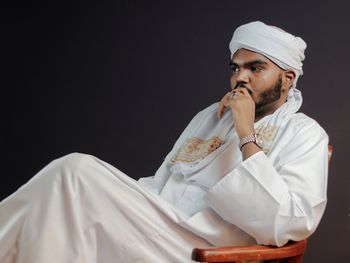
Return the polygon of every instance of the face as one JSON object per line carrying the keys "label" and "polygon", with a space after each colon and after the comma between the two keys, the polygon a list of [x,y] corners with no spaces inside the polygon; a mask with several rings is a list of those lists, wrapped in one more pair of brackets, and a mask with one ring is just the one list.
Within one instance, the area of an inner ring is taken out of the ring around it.
{"label": "face", "polygon": [[271,113],[281,106],[285,102],[288,92],[289,86],[283,84],[284,71],[266,57],[258,53],[243,49],[239,49],[233,56],[230,65],[232,70],[232,74],[230,80],[231,88],[234,89],[240,87],[246,88],[249,92],[256,105],[256,114],[264,116]]}

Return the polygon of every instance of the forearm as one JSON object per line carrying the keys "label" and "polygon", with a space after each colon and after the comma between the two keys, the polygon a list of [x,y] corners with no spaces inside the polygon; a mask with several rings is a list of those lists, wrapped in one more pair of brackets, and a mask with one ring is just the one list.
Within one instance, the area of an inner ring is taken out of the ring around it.
{"label": "forearm", "polygon": [[241,150],[242,152],[242,157],[243,161],[244,161],[253,155],[259,152],[260,151],[262,151],[263,150],[254,143],[248,143],[244,145]]}
{"label": "forearm", "polygon": [[[297,190],[293,191],[283,178],[277,174],[272,165],[264,154],[260,153],[253,156],[242,166],[230,173],[214,186],[207,194],[205,198],[209,205],[222,217],[227,221],[235,225],[255,238],[260,243],[274,245],[282,245],[290,239],[296,240],[305,238],[311,234],[315,229],[323,213],[325,205],[325,199],[315,196],[308,188],[308,192]],[[323,174],[319,174],[321,178]]]}
{"label": "forearm", "polygon": [[[269,159],[262,151],[253,154],[213,186],[205,197],[209,205],[224,219],[240,228],[255,238],[259,243],[283,245],[288,239],[297,240],[305,238],[313,232],[317,226],[325,209],[328,165],[328,137],[320,127],[314,123],[309,126],[303,125],[303,130],[293,132],[294,136],[281,147],[277,160],[270,155]],[[254,143],[249,143],[249,148],[242,148],[242,154],[247,156],[256,150]],[[303,122],[298,119],[298,124]]]}

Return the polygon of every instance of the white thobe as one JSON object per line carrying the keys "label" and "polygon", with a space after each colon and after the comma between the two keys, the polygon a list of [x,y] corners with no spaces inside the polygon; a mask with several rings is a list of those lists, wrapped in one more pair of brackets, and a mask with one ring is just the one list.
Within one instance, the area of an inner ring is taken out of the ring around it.
{"label": "white thobe", "polygon": [[[172,151],[167,156],[154,177],[140,178],[141,182],[188,215],[189,219],[182,224],[195,233],[203,237],[214,245],[245,245],[254,242],[261,244],[281,246],[290,240],[300,240],[304,239],[313,233],[319,223],[325,209],[327,197],[328,151],[328,136],[316,121],[301,113],[293,114],[282,122],[273,140],[272,146],[273,150],[266,154],[262,151],[255,154],[242,163],[241,154],[228,154],[221,160],[219,155],[214,165],[189,176],[168,170],[170,159],[176,154],[176,150],[185,142],[192,130],[197,128],[215,106],[212,105],[197,115],[191,122],[177,141]],[[238,150],[239,140],[234,128],[229,135]],[[234,169],[226,171],[225,167],[228,162],[233,163]],[[255,122],[255,129],[263,121]],[[218,174],[225,175],[218,178]]]}
{"label": "white thobe", "polygon": [[169,169],[168,162],[185,139],[189,131],[205,118],[208,111],[204,110],[191,121],[157,172],[154,177],[146,177],[137,182],[110,165],[92,156],[80,154],[72,154],[54,161],[41,171],[17,191],[0,203],[0,262],[48,262],[52,263],[73,262],[191,262],[190,257],[192,247],[216,245],[241,245],[257,243],[282,245],[290,239],[297,240],[305,238],[314,231],[320,220],[326,203],[327,167],[327,151],[328,137],[320,126],[314,121],[302,114],[296,114],[282,125],[274,139],[276,145],[271,153],[267,157],[262,151],[242,162],[238,159],[233,161],[234,168],[228,170],[224,176],[219,178],[213,173],[201,173],[187,177],[180,173]]}
{"label": "white thobe", "polygon": [[208,242],[182,227],[176,223],[182,221],[182,214],[175,210],[165,201],[142,187],[133,179],[127,176],[117,169],[93,156],[79,153],[73,153],[53,161],[17,191],[0,203],[0,263],[109,263],[114,262],[118,263],[151,262],[159,263],[170,262],[178,263],[191,262],[191,251],[194,246],[211,246]]}

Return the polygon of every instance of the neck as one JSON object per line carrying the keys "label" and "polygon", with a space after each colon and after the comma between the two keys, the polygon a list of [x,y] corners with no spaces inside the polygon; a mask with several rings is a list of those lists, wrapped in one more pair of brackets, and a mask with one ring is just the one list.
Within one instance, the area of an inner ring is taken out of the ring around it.
{"label": "neck", "polygon": [[283,101],[277,100],[277,101],[270,103],[266,105],[260,107],[256,109],[255,114],[255,123],[264,117],[273,113],[286,102],[285,100]]}

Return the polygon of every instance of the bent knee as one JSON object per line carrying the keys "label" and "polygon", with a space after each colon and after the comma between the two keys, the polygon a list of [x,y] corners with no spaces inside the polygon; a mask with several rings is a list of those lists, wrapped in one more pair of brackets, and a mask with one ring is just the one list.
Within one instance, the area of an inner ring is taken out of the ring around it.
{"label": "bent knee", "polygon": [[56,159],[55,161],[58,161],[70,164],[75,164],[86,160],[87,159],[91,159],[91,155],[85,154],[83,153],[73,152]]}
{"label": "bent knee", "polygon": [[86,167],[93,158],[91,155],[79,153],[71,153],[54,160],[44,168],[44,169],[40,172],[45,174],[46,176],[44,177],[51,176],[55,178],[58,176],[60,177],[63,176],[72,176],[78,174],[77,172],[81,170],[82,168]]}
{"label": "bent knee", "polygon": [[85,174],[85,170],[89,170],[91,165],[90,165],[94,157],[90,155],[86,154],[76,153],[69,154],[54,160],[47,165],[36,174],[27,184],[37,188],[38,193],[46,190],[50,191],[52,185],[56,185],[57,182],[62,183],[72,182],[77,180],[81,176],[79,175]]}
{"label": "bent knee", "polygon": [[87,154],[80,153],[74,152],[61,157],[57,159],[52,162],[55,166],[59,166],[61,169],[68,170],[76,170],[83,165],[92,160],[92,156]]}

